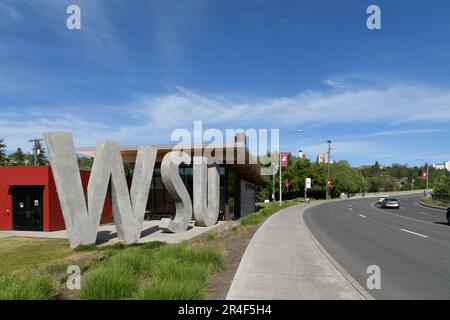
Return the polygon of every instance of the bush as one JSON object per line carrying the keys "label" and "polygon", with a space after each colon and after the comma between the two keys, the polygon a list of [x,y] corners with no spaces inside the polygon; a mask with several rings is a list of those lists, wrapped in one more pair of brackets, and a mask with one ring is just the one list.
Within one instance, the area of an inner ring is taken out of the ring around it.
{"label": "bush", "polygon": [[30,277],[26,278],[13,275],[0,275],[0,300],[48,300],[54,298],[56,294],[56,292],[49,277],[44,276],[35,278]]}

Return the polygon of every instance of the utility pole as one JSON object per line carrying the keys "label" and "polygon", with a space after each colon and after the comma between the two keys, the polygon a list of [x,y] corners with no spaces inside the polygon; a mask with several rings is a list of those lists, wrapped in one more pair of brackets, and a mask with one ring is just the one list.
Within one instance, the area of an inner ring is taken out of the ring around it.
{"label": "utility pole", "polygon": [[42,144],[40,143],[44,140],[43,139],[37,138],[27,141],[30,143],[33,143],[33,149],[32,149],[34,157],[34,166],[37,166],[38,162],[38,157],[40,150]]}
{"label": "utility pole", "polygon": [[326,199],[329,200],[330,198],[330,189],[329,185],[328,185],[330,181],[331,165],[331,145],[332,141],[331,140],[327,140],[328,146],[328,171],[327,175],[326,192]]}

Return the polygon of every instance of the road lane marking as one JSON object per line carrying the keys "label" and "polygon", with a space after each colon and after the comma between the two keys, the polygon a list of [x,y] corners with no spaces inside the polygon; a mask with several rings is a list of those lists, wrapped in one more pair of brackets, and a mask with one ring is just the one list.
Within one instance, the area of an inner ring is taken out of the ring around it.
{"label": "road lane marking", "polygon": [[368,217],[362,214],[359,214],[359,216],[363,218],[367,218]]}
{"label": "road lane marking", "polygon": [[376,202],[374,202],[370,204],[370,207],[387,215],[388,215],[404,219],[411,220],[418,222],[427,224],[432,225],[437,227],[446,228],[448,231],[448,225],[438,224],[428,221],[415,218],[403,215],[397,214],[395,214],[391,212],[387,212],[384,210],[380,208],[375,206]]}
{"label": "road lane marking", "polygon": [[419,212],[419,214],[427,215],[431,215],[429,213],[423,212]]}
{"label": "road lane marking", "polygon": [[402,231],[412,234],[425,238],[428,238],[428,236],[421,234],[408,230],[404,229],[399,229]]}

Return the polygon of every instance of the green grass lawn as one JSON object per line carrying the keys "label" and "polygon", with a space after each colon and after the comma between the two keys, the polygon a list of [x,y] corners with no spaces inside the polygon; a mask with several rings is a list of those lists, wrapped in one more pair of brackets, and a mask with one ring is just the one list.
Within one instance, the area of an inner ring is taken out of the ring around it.
{"label": "green grass lawn", "polygon": [[[128,246],[121,244],[101,247],[91,246],[83,246],[71,251],[68,240],[28,238],[8,238],[0,239],[0,300],[9,299],[60,299],[117,300],[123,299],[166,300],[197,300],[206,299],[208,292],[208,282],[211,275],[225,269],[224,254],[221,244],[212,244],[217,235],[212,233],[205,237],[207,243],[197,242],[170,244],[157,242]],[[244,217],[236,234],[247,225],[257,225],[279,210],[299,203],[298,199],[284,202],[282,206],[277,203],[269,204],[257,212]],[[71,291],[66,288],[67,268],[71,265],[78,265],[82,271],[81,290]]]}
{"label": "green grass lawn", "polygon": [[79,296],[83,299],[96,300],[138,299],[151,300],[168,300],[172,299],[179,300],[196,300],[205,299],[207,292],[208,279],[211,274],[224,268],[224,263],[222,250],[215,246],[201,246],[182,244],[173,245],[157,242],[152,242],[147,244],[126,248],[112,257],[97,264],[86,277]]}
{"label": "green grass lawn", "polygon": [[0,274],[9,273],[15,271],[25,271],[43,266],[54,260],[65,258],[73,254],[73,252],[69,247],[68,240],[54,239],[22,238],[17,238],[13,237],[0,239]]}
{"label": "green grass lawn", "polygon": [[[71,251],[67,240],[26,238],[5,238],[0,241],[0,300],[31,299],[49,299],[60,298],[97,300],[142,299],[204,299],[207,295],[209,275],[225,268],[223,252],[220,246],[181,243],[176,245],[157,242],[152,242],[142,245],[126,246],[122,244],[102,247],[87,246]],[[67,267],[74,264],[78,265],[82,271],[82,288],[78,291],[70,291],[66,289]]]}

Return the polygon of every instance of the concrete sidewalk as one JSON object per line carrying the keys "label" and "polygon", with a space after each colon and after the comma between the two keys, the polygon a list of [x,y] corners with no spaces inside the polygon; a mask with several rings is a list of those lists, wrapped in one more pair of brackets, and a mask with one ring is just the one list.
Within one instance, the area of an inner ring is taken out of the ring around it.
{"label": "concrete sidewalk", "polygon": [[[183,241],[189,240],[206,232],[208,232],[221,227],[227,224],[227,222],[219,221],[214,226],[208,227],[198,227],[194,226],[194,222],[192,221],[187,231],[175,234],[165,233],[159,228],[160,220],[155,220],[147,221],[147,220],[143,222],[143,230],[141,235],[141,239],[137,243],[144,243],[154,241],[161,241],[169,243],[179,243]],[[68,239],[68,235],[65,229],[60,231],[48,232],[14,231],[0,231],[0,238],[13,237],[26,237],[43,238],[64,239]],[[98,227],[97,244],[113,244],[119,241],[117,234],[116,227],[114,224],[105,224]]]}
{"label": "concrete sidewalk", "polygon": [[303,220],[303,214],[306,209],[319,203],[307,205],[302,204],[282,210],[268,219],[258,230],[248,246],[236,273],[227,297],[228,300],[249,299],[292,299],[296,300],[305,299],[315,300],[320,299],[334,300],[339,299],[361,299],[372,298],[353,279],[338,270],[339,266],[330,258],[312,236]]}

